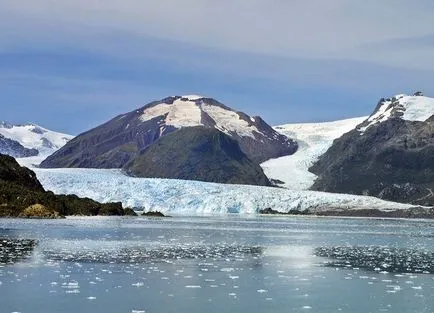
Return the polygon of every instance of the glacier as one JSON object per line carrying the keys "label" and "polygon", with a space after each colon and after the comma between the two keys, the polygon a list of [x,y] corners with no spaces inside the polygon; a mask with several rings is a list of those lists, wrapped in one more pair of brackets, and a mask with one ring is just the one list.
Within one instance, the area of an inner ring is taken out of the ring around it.
{"label": "glacier", "polygon": [[312,191],[299,191],[280,188],[239,185],[228,185],[191,181],[145,178],[135,178],[124,175],[121,170],[113,169],[45,169],[33,168],[45,189],[50,190],[58,194],[75,194],[81,197],[88,197],[101,202],[121,202],[125,207],[140,208],[146,210],[157,210],[166,214],[177,215],[218,215],[232,213],[249,215],[256,214],[262,209],[270,208],[285,213],[291,210],[309,210],[314,213],[324,210],[370,209],[391,210],[412,208],[411,205],[389,202],[372,197],[329,193]]}
{"label": "glacier", "polygon": [[329,147],[333,144],[333,140],[340,137],[345,133],[350,131],[368,118],[366,117],[354,118],[330,122],[312,123],[287,124],[274,127],[274,129],[284,135],[297,141],[299,148],[295,154],[274,159],[272,159],[260,164],[268,178],[283,181],[282,187],[294,190],[308,190],[313,184],[317,176],[308,170],[320,156],[326,152]]}

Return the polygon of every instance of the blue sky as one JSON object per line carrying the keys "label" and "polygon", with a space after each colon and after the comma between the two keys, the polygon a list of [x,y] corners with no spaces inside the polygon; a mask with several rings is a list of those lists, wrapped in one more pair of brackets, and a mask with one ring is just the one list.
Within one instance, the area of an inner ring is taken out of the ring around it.
{"label": "blue sky", "polygon": [[17,0],[0,4],[0,94],[1,120],[17,123],[34,122],[51,129],[76,134],[98,125],[118,114],[135,109],[151,101],[171,95],[196,94],[213,97],[229,106],[252,115],[260,115],[271,124],[332,120],[370,114],[379,98],[421,90],[427,95],[434,96],[434,6],[432,1],[386,0],[382,1],[330,0],[326,2],[318,0],[249,0],[227,1],[194,0],[102,1],[67,0],[61,1],[46,0],[24,1]]}

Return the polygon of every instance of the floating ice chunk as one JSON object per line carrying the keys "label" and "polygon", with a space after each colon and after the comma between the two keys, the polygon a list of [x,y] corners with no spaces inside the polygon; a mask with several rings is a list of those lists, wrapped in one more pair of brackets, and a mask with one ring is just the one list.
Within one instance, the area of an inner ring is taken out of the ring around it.
{"label": "floating ice chunk", "polygon": [[232,272],[236,269],[232,268],[223,268],[219,270],[222,272]]}

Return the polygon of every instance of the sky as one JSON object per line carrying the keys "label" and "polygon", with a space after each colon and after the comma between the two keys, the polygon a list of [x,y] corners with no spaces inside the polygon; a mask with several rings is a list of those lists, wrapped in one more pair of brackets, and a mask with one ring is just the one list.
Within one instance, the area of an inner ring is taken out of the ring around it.
{"label": "sky", "polygon": [[198,94],[216,99],[228,106],[251,115],[260,115],[270,124],[328,121],[371,114],[379,98],[422,90],[427,96],[434,96],[434,0],[220,0],[31,0],[0,1],[0,119],[14,123],[35,123],[54,130],[76,135],[100,124],[119,114],[131,111],[149,102],[173,95]]}

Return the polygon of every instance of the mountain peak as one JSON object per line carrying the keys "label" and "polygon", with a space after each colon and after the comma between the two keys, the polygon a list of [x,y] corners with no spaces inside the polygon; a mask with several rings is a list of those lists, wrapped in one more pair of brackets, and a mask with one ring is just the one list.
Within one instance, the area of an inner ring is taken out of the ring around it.
{"label": "mountain peak", "polygon": [[183,99],[187,99],[183,101],[195,101],[200,99],[207,98],[205,97],[200,95],[196,95],[192,94],[190,95],[185,95],[181,96],[182,101]]}
{"label": "mountain peak", "polygon": [[429,119],[434,113],[434,98],[423,96],[421,92],[417,92],[411,96],[404,94],[399,94],[387,99],[381,98],[373,114],[357,128],[363,134],[369,127],[386,121],[392,118],[398,118],[409,121],[418,121],[423,122]]}
{"label": "mountain peak", "polygon": [[259,135],[264,135],[258,124],[260,122],[259,118],[254,118],[225,106],[216,100],[211,98],[206,98],[196,95],[189,95],[185,96],[177,96],[166,98],[160,101],[152,103],[142,108],[142,114],[138,117],[143,123],[159,117],[159,123],[161,128],[173,127],[177,129],[184,127],[204,126],[215,128],[231,136],[237,135],[241,137],[250,137],[254,139]]}

